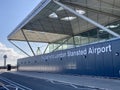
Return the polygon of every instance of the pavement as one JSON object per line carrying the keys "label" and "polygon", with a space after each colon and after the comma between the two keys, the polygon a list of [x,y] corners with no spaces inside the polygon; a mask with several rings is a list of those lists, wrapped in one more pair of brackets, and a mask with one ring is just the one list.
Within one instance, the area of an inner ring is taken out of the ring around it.
{"label": "pavement", "polygon": [[[12,81],[12,80],[6,78],[1,76],[0,74],[0,90],[33,90],[29,88],[24,86]],[[8,74],[7,73],[7,75],[8,75]],[[13,76],[13,78],[14,78],[14,77]]]}
{"label": "pavement", "polygon": [[44,79],[49,81],[53,83],[56,81],[59,82],[66,84],[68,84],[72,86],[77,88],[78,85],[81,86],[87,87],[99,90],[120,90],[120,80],[118,79],[113,79],[105,78],[97,77],[85,76],[81,76],[67,75],[57,74],[47,73],[31,72],[9,72],[13,74],[20,75],[30,77],[38,78],[40,79]]}

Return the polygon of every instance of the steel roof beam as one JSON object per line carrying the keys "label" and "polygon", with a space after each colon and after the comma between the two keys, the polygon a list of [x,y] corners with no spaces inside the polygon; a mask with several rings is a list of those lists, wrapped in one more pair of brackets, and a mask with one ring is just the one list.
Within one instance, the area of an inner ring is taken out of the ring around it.
{"label": "steel roof beam", "polygon": [[101,11],[94,9],[81,5],[80,5],[76,3],[66,2],[61,2],[67,5],[69,5],[75,7],[84,9],[98,13],[101,13],[105,15],[117,18],[120,18],[120,16],[118,15],[112,14],[107,12]]}
{"label": "steel roof beam", "polygon": [[20,50],[25,54],[30,57],[30,55],[22,49],[16,45],[16,44],[9,40],[10,43],[14,45],[14,46]]}
{"label": "steel roof beam", "polygon": [[120,39],[120,35],[107,28],[100,24],[87,17],[83,15],[78,13],[74,10],[59,2],[55,0],[53,0],[56,4],[62,7],[66,10],[67,10],[80,18],[84,19],[83,20],[87,21],[92,24],[98,27],[107,32],[116,37],[119,37]]}
{"label": "steel roof beam", "polygon": [[35,56],[35,54],[29,42],[29,41],[26,36],[23,30],[24,29],[21,30],[24,37],[27,42],[27,43],[31,50],[34,56]]}

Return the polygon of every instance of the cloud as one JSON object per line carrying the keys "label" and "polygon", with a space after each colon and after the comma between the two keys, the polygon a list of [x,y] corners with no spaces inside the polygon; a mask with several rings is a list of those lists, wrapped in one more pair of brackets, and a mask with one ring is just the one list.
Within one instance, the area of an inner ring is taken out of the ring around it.
{"label": "cloud", "polygon": [[23,56],[25,55],[18,54],[13,48],[9,48],[5,45],[0,42],[0,66],[4,65],[4,60],[3,56],[6,55],[7,55],[7,62],[6,60],[7,64],[16,65],[18,57],[19,58],[25,57]]}

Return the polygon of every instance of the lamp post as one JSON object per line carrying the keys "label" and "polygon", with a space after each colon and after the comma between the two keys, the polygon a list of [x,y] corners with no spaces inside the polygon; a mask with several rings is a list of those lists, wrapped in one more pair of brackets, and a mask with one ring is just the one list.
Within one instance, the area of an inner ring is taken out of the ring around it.
{"label": "lamp post", "polygon": [[6,63],[7,55],[5,55],[3,56],[4,60],[4,66],[6,66]]}

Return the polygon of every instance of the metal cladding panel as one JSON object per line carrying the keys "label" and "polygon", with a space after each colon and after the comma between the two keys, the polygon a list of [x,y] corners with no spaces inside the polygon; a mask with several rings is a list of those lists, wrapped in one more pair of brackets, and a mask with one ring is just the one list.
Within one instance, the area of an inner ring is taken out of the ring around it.
{"label": "metal cladding panel", "polygon": [[[59,60],[58,64],[59,63],[62,70],[61,74],[62,73],[65,73],[66,69],[66,63],[68,62],[68,58],[66,57],[61,57],[57,60]],[[67,52],[65,51],[59,51],[62,53]]]}
{"label": "metal cladding panel", "polygon": [[[84,56],[80,56],[80,55],[76,57],[76,63],[77,67],[76,74],[81,74],[82,75],[85,70],[84,67],[85,69],[85,65],[84,61],[86,61],[81,58]],[[78,49],[77,47],[76,50]]]}
{"label": "metal cladding panel", "polygon": [[[60,58],[57,58],[52,60],[54,63],[53,65],[56,70],[55,72],[62,72],[62,65],[60,61]],[[58,55],[60,53],[62,52],[55,52],[57,53],[53,52]],[[50,61],[50,63],[51,63],[51,62]]]}
{"label": "metal cladding panel", "polygon": [[[62,62],[62,66],[61,67],[63,68],[63,72],[61,73],[66,73],[67,71],[67,66],[69,61],[68,57],[61,57],[60,59]],[[62,51],[62,53],[66,53],[68,51]]]}
{"label": "metal cladding panel", "polygon": [[[95,75],[96,73],[96,63],[94,51],[94,46],[93,45],[90,45],[86,48],[88,48],[88,51],[86,57],[86,67],[88,75]],[[91,50],[91,51],[90,52],[90,50]]]}
{"label": "metal cladding panel", "polygon": [[66,73],[75,74],[77,74],[77,61],[76,63],[77,59],[77,55],[75,58],[73,54],[74,53],[70,53],[76,51],[76,48],[72,49],[73,50],[70,49],[66,51],[67,55],[66,68]]}
{"label": "metal cladding panel", "polygon": [[82,60],[81,56],[77,56],[76,59],[77,71],[76,73],[79,74],[83,74],[83,70],[85,69],[83,69],[85,66],[83,62],[82,64],[83,58]]}
{"label": "metal cladding panel", "polygon": [[[105,73],[104,68],[104,64],[103,53],[99,53],[101,54],[95,55],[96,57],[95,56],[96,62],[96,75],[100,76],[104,76],[104,71]],[[94,46],[96,47],[102,47],[102,44],[98,44],[96,45]]]}
{"label": "metal cladding panel", "polygon": [[[113,64],[112,53],[111,52],[107,52],[103,53],[104,55],[104,70],[105,76],[109,76],[112,77],[113,75]],[[111,45],[113,44],[109,41],[110,42],[103,43],[103,47],[105,47],[106,51],[109,51],[107,50],[111,51],[113,51],[109,49],[111,48],[106,48],[110,45]],[[113,47],[113,46],[112,45],[112,47]],[[104,52],[104,49],[103,50]]]}
{"label": "metal cladding panel", "polygon": [[[54,72],[58,73],[56,72],[62,72],[63,70],[61,62],[62,63],[60,60],[60,58],[57,58],[58,53],[56,52],[52,52],[54,53],[50,53],[47,57],[46,55],[47,58],[45,59],[41,59],[46,61],[46,65],[44,66],[46,70],[45,72],[51,72],[56,73]],[[56,56],[53,55],[56,54]],[[54,58],[55,58],[55,59],[54,60]],[[48,64],[48,65],[47,66],[47,64]]]}
{"label": "metal cladding panel", "polygon": [[80,64],[81,62],[80,66],[81,64],[80,70],[80,74],[86,75],[87,74],[86,65],[87,60],[86,59],[84,56],[81,56]]}
{"label": "metal cladding panel", "polygon": [[76,75],[74,74],[83,75],[88,75],[99,76],[116,77],[120,77],[120,39],[116,39],[116,40],[107,41],[103,42],[95,43],[97,44],[85,45],[83,46],[70,49],[58,51],[47,54],[31,57],[25,58],[18,60],[18,70],[26,71],[30,71],[47,72],[65,74],[71,74]]}
{"label": "metal cladding panel", "polygon": [[113,40],[112,46],[113,46],[112,50],[114,51],[112,53],[113,57],[113,61],[114,75],[116,77],[120,77],[120,39],[119,41],[115,40],[114,42]]}
{"label": "metal cladding panel", "polygon": [[[87,65],[86,67],[87,63],[87,56],[85,55],[79,55],[78,58],[78,62],[80,63],[77,63],[79,74],[84,75],[88,74],[87,73]],[[80,50],[85,50],[85,47],[81,47]],[[77,50],[79,48],[78,46]]]}

